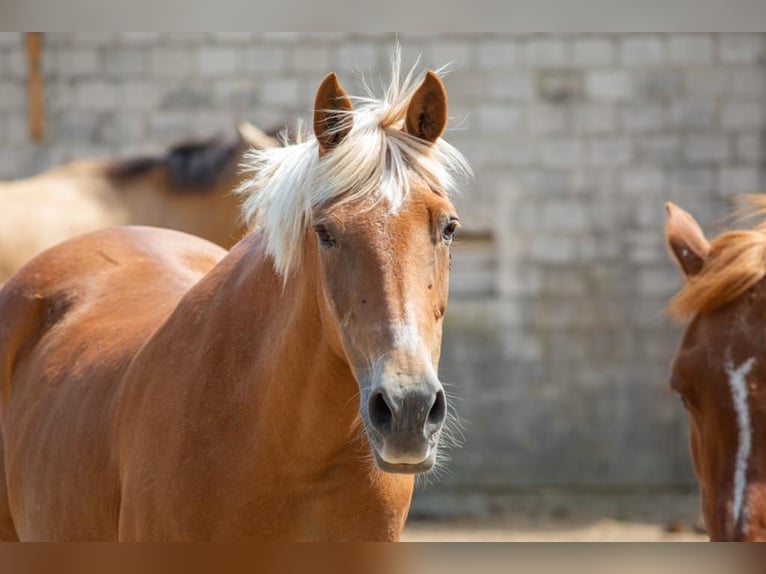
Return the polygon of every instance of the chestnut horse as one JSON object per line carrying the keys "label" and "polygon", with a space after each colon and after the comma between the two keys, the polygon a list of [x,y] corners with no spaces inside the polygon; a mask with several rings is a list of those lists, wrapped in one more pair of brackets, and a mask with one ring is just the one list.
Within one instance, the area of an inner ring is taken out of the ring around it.
{"label": "chestnut horse", "polygon": [[315,97],[314,135],[301,143],[252,153],[252,178],[243,185],[246,216],[257,226],[229,252],[200,239],[174,231],[140,227],[109,229],[70,240],[31,260],[0,291],[0,379],[5,470],[0,493],[0,533],[3,538],[29,540],[398,540],[409,509],[415,476],[434,466],[447,413],[446,395],[437,376],[443,319],[447,303],[450,244],[459,221],[448,195],[468,169],[463,157],[440,137],[447,121],[447,96],[440,78],[430,71],[418,87],[411,72],[402,83],[395,63],[393,81],[383,100],[360,98],[355,109],[333,73],[323,80]]}
{"label": "chestnut horse", "polygon": [[[672,366],[671,388],[680,395],[689,414],[691,452],[700,487],[703,513],[711,540],[766,540],[766,281],[766,223],[761,223],[753,229],[725,232],[709,244],[693,217],[675,205],[667,204],[666,240],[685,278],[685,285],[671,302],[670,310],[678,317],[691,317]],[[766,200],[751,198],[760,213],[766,208]]]}
{"label": "chestnut horse", "polygon": [[239,214],[239,200],[232,191],[240,184],[236,169],[248,146],[271,147],[278,145],[277,141],[250,124],[243,124],[233,141],[213,140],[178,144],[161,157],[145,157],[117,162],[84,160],[69,163],[30,178],[0,183],[0,285],[33,256],[70,237],[103,228],[129,224],[151,225],[176,229],[197,235],[228,248],[242,238],[246,230]]}

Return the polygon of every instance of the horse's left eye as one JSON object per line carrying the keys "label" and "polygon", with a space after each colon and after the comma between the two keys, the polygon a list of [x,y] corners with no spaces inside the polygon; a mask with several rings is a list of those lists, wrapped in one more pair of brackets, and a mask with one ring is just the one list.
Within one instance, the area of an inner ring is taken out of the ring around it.
{"label": "horse's left eye", "polygon": [[314,228],[320,243],[323,247],[333,247],[335,244],[335,240],[330,233],[325,225],[315,225],[315,228]]}
{"label": "horse's left eye", "polygon": [[453,241],[454,234],[459,225],[459,221],[455,219],[451,219],[444,228],[442,232],[442,236],[444,240],[448,245]]}

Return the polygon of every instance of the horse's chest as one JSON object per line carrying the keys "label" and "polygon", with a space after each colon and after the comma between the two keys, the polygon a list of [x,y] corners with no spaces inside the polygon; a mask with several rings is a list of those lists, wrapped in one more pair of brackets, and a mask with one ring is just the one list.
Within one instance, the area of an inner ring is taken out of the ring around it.
{"label": "horse's chest", "polygon": [[322,483],[289,487],[283,483],[282,488],[275,487],[268,492],[260,492],[254,496],[251,503],[239,507],[242,527],[236,537],[244,533],[249,538],[305,540],[397,540],[404,525],[409,507],[411,494],[408,490],[396,491],[389,488],[381,491],[367,485],[351,487],[347,485]]}

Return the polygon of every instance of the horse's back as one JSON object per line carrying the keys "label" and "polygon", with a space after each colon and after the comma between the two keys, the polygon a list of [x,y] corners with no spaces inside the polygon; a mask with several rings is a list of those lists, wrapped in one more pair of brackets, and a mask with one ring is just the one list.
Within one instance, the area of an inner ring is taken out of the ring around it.
{"label": "horse's back", "polygon": [[204,240],[178,232],[153,228],[128,227],[103,230],[70,240],[44,252],[27,264],[0,290],[0,383],[2,390],[2,427],[10,508],[16,532],[23,539],[116,539],[120,495],[114,448],[110,442],[115,393],[121,376],[136,352],[173,309],[184,293],[223,257],[226,251]]}

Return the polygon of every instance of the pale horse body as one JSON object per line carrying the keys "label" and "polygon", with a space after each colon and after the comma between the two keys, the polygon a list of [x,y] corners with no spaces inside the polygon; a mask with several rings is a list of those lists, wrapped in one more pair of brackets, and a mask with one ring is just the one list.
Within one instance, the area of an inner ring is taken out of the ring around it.
{"label": "pale horse body", "polygon": [[99,229],[124,225],[146,225],[174,229],[197,235],[228,249],[244,235],[245,225],[239,215],[239,198],[232,191],[239,185],[238,166],[248,146],[259,148],[278,146],[278,141],[251,125],[244,123],[233,141],[223,142],[216,140],[175,145],[165,156],[116,161],[79,160],[56,167],[29,178],[0,182],[0,284],[38,253],[69,238]]}

